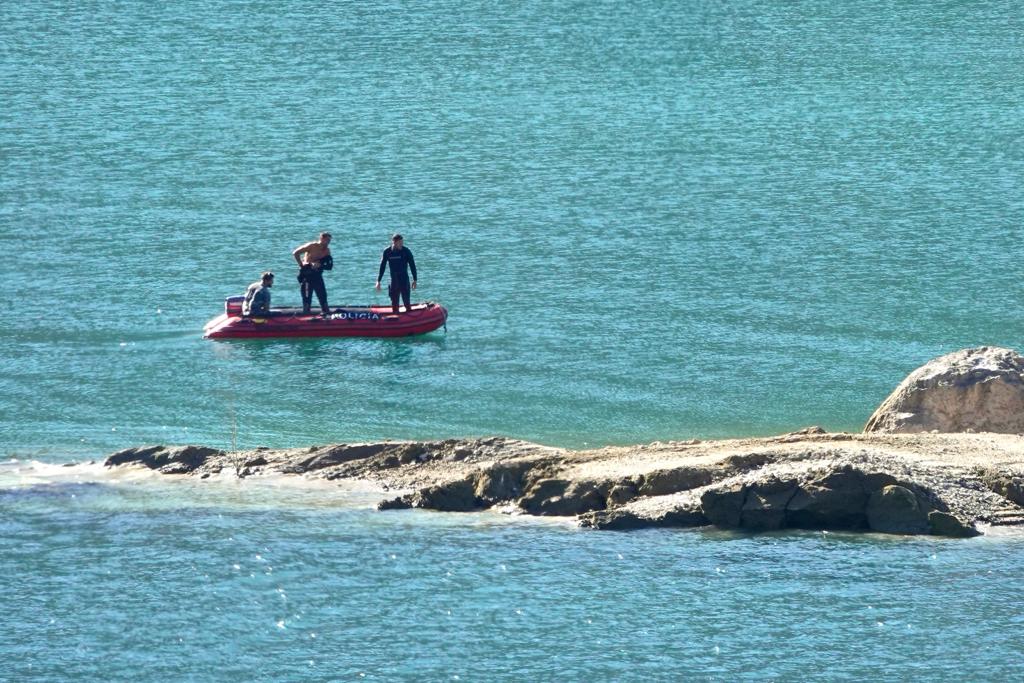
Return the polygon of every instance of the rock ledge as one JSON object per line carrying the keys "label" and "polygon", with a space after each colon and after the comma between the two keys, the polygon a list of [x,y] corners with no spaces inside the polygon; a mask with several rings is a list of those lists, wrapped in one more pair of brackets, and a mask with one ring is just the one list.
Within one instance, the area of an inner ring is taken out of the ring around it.
{"label": "rock ledge", "polygon": [[206,477],[220,472],[245,477],[279,473],[320,479],[369,481],[395,493],[379,509],[421,508],[456,512],[510,507],[525,514],[574,517],[582,527],[611,530],[714,525],[721,528],[754,531],[782,529],[818,529],[949,536],[977,535],[979,525],[1024,525],[1024,438],[1013,434],[867,434],[828,433],[816,427],[770,438],[669,442],[581,451],[560,449],[499,437],[421,442],[389,442],[227,452],[199,446],[148,446],[121,451],[108,457],[107,466],[142,466],[167,474]]}

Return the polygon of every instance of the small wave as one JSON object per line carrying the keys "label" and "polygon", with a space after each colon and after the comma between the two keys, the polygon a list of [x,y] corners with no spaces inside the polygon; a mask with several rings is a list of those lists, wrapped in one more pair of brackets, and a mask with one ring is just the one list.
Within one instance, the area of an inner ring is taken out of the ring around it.
{"label": "small wave", "polygon": [[979,523],[977,526],[978,530],[982,532],[982,535],[972,540],[983,543],[983,539],[1014,539],[1018,540],[1024,537],[1024,526],[998,525],[983,524]]}
{"label": "small wave", "polygon": [[155,479],[158,475],[152,471],[128,468],[106,468],[101,462],[91,461],[83,463],[53,463],[34,460],[11,459],[0,462],[0,489],[12,489],[50,484],[106,483],[120,481],[133,481]]}
{"label": "small wave", "polygon": [[272,474],[240,478],[230,471],[203,479],[182,475],[166,475],[140,467],[109,468],[97,461],[58,464],[13,458],[0,463],[0,496],[9,502],[13,500],[55,501],[75,499],[78,503],[87,498],[99,507],[183,507],[206,506],[236,508],[373,508],[386,495],[380,488],[370,483],[329,481],[281,474]]}

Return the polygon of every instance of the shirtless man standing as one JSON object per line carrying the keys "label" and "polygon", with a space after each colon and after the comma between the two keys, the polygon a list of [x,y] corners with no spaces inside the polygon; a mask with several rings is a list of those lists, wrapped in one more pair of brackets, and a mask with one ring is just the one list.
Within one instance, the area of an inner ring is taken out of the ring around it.
{"label": "shirtless man standing", "polygon": [[300,246],[293,251],[293,255],[300,269],[298,277],[302,297],[303,313],[309,314],[314,291],[324,315],[329,314],[326,290],[323,278],[323,270],[330,270],[333,266],[333,259],[328,245],[332,238],[330,233],[322,232],[317,241],[309,242]]}

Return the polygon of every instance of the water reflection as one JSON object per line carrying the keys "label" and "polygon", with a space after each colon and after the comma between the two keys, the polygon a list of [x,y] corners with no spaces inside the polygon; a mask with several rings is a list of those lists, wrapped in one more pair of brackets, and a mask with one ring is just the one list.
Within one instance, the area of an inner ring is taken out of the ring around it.
{"label": "water reflection", "polygon": [[250,361],[297,359],[308,361],[325,361],[336,362],[342,358],[348,361],[363,359],[373,362],[388,364],[406,364],[426,350],[445,350],[447,342],[445,334],[432,334],[414,337],[367,339],[363,338],[260,339],[234,340],[227,342],[215,342],[211,344],[213,356],[219,361],[231,363],[243,363]]}
{"label": "water reflection", "polygon": [[446,347],[446,337],[434,335],[421,337],[378,340],[378,357],[381,363],[388,365],[408,365],[417,358],[423,356],[432,349],[440,351]]}

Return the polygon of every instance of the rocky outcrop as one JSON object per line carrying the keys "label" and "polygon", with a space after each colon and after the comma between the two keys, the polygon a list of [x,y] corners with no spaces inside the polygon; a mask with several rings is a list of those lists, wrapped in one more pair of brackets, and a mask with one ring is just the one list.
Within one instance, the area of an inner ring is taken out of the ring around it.
{"label": "rocky outcrop", "polygon": [[829,468],[806,471],[795,476],[780,476],[778,472],[793,471],[790,466],[768,467],[764,471],[729,477],[712,485],[670,496],[660,505],[656,498],[643,499],[619,508],[582,515],[580,525],[600,529],[623,530],[651,527],[685,527],[711,525],[721,528],[755,532],[787,529],[861,531],[902,534],[928,534],[959,537],[979,535],[975,527],[949,511],[940,496],[908,481],[902,486],[891,474],[865,471],[849,465],[838,464]]}
{"label": "rocky outcrop", "polygon": [[168,474],[255,476],[278,474],[327,480],[364,481],[391,492],[378,506],[383,510],[416,508],[463,513],[496,508],[534,515],[572,517],[585,527],[607,530],[707,526],[751,532],[787,529],[868,531],[899,534],[977,535],[976,523],[1024,525],[1024,436],[991,434],[829,434],[816,427],[776,437],[708,442],[671,442],[583,451],[567,451],[501,438],[423,442],[390,442],[228,452],[196,446],[174,447],[155,446],[124,450],[108,457],[107,466],[137,465]]}
{"label": "rocky outcrop", "polygon": [[[909,535],[926,534],[965,537],[979,534],[973,525],[953,514],[942,496],[916,483],[901,480],[889,472],[868,470],[835,459],[810,468],[795,466],[816,461],[813,454],[802,453],[788,459],[784,453],[759,450],[743,456],[734,454],[722,459],[717,468],[686,466],[655,470],[649,475],[638,476],[640,487],[631,480],[572,479],[552,476],[530,477],[529,471],[510,474],[503,468],[491,468],[444,486],[432,486],[380,504],[380,509],[416,507],[447,511],[480,510],[499,503],[510,504],[529,514],[549,516],[576,516],[581,526],[606,530],[706,526],[755,532],[785,529],[863,531]],[[494,480],[530,481],[525,490],[516,485],[494,486]],[[862,463],[893,467],[894,463],[861,458]],[[542,474],[553,472],[548,462]]]}
{"label": "rocky outcrop", "polygon": [[408,495],[389,501],[385,501],[378,505],[378,509],[422,508],[450,512],[464,512],[482,509],[487,506],[475,495],[475,482],[471,479],[461,479],[444,485],[430,486]]}
{"label": "rocky outcrop", "polygon": [[528,461],[500,462],[484,469],[476,476],[475,494],[483,506],[492,506],[500,503],[517,499],[522,496],[527,485],[527,473],[536,474],[541,469],[535,461]]}
{"label": "rocky outcrop", "polygon": [[930,534],[939,536],[963,538],[977,536],[981,533],[972,525],[965,524],[953,515],[947,512],[933,510],[928,513],[928,528]]}
{"label": "rocky outcrop", "polygon": [[872,415],[863,434],[829,433],[817,425],[771,438],[712,441],[674,441],[585,451],[569,451],[501,437],[417,442],[385,442],[226,452],[200,446],[147,446],[120,451],[107,458],[107,466],[137,465],[166,474],[255,476],[282,474],[327,480],[364,481],[392,494],[378,505],[380,509],[419,508],[460,513],[497,507],[534,515],[575,517],[583,527],[623,530],[651,527],[713,526],[753,532],[792,529],[871,531],[897,534],[976,535],[976,523],[1024,526],[1024,358],[1009,349],[981,347],[945,355],[914,371]]}
{"label": "rocky outcrop", "polygon": [[934,431],[943,432],[971,432],[1024,433],[1024,357],[1010,349],[994,347],[981,347],[961,350],[935,359],[911,373],[875,411],[864,428],[865,432],[913,433]]}
{"label": "rocky outcrop", "polygon": [[206,463],[208,459],[224,455],[223,451],[207,447],[187,445],[183,446],[153,446],[132,448],[120,451],[108,456],[105,463],[108,467],[131,463],[138,464],[165,474],[186,474],[194,472]]}
{"label": "rocky outcrop", "polygon": [[906,534],[921,534],[929,532],[928,517],[929,512],[910,488],[895,484],[890,484],[874,491],[869,496],[865,510],[868,525],[872,530],[885,533]]}
{"label": "rocky outcrop", "polygon": [[934,510],[935,498],[915,485],[901,485],[889,474],[864,472],[846,465],[806,480],[771,477],[746,483],[707,488],[701,497],[701,507],[710,522],[718,527],[756,531],[787,529],[871,531],[898,534],[933,534],[955,536],[977,535],[977,531],[945,510]]}
{"label": "rocky outcrop", "polygon": [[689,505],[670,509],[654,516],[649,516],[627,508],[622,508],[589,513],[579,516],[579,523],[581,527],[603,530],[625,531],[649,528],[684,528],[708,526],[710,522],[698,505]]}
{"label": "rocky outcrop", "polygon": [[661,496],[695,488],[708,484],[714,479],[713,473],[709,468],[684,466],[658,470],[645,474],[642,478],[639,487],[636,491],[636,495],[645,496]]}
{"label": "rocky outcrop", "polygon": [[865,513],[869,490],[895,480],[888,477],[875,477],[866,482],[864,473],[851,467],[844,467],[812,478],[799,488],[787,505],[787,520],[790,527],[806,529],[856,530],[868,528]]}
{"label": "rocky outcrop", "polygon": [[1024,477],[1016,476],[1010,474],[997,472],[986,469],[982,471],[982,481],[994,492],[1011,502],[1019,506],[1024,506]]}
{"label": "rocky outcrop", "polygon": [[534,483],[517,502],[520,508],[531,514],[549,516],[573,516],[592,511],[604,509],[606,505],[605,499],[597,485],[589,481],[572,481],[561,479],[541,479]]}

